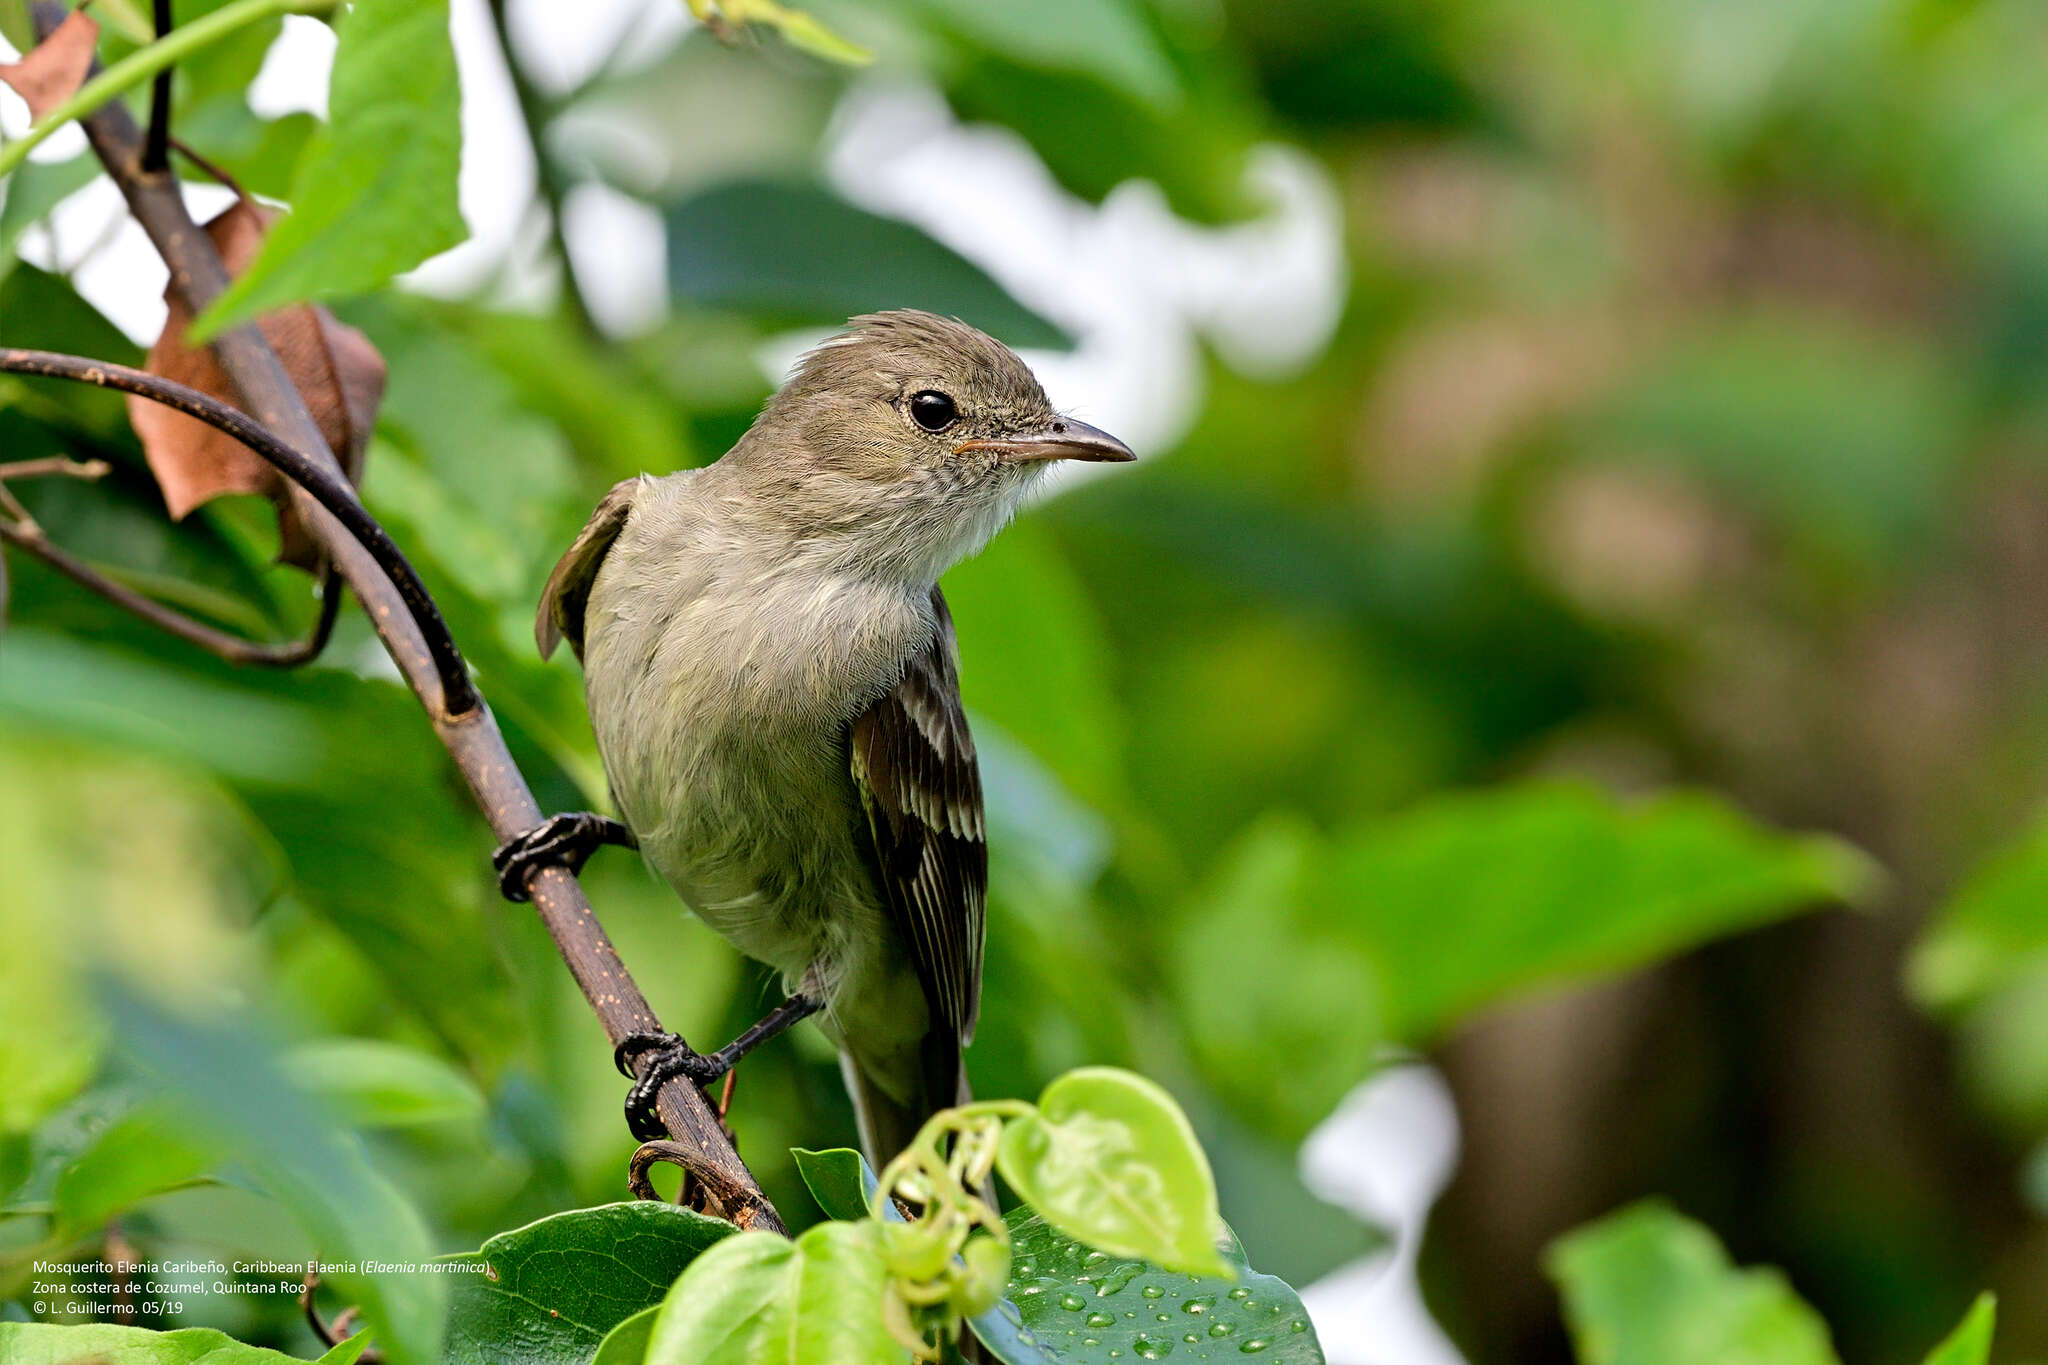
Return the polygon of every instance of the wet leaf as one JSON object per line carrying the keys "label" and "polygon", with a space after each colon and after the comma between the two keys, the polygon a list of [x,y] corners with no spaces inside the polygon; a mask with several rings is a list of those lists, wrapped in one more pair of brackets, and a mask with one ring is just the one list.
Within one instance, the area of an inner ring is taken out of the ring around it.
{"label": "wet leaf", "polygon": [[1322,1365],[1325,1356],[1299,1295],[1282,1280],[1251,1270],[1234,1238],[1228,1239],[1221,1254],[1233,1274],[1229,1278],[1195,1276],[1105,1254],[1078,1242],[1027,1209],[1008,1214],[1014,1253],[1006,1301],[972,1321],[973,1332],[1006,1365],[1080,1365],[1170,1357],[1176,1360],[1242,1361],[1248,1356],[1264,1365]]}
{"label": "wet leaf", "polygon": [[17,62],[0,65],[0,80],[15,90],[26,101],[32,117],[39,120],[77,91],[84,81],[92,63],[99,32],[98,25],[80,10],[70,14],[52,33]]}
{"label": "wet leaf", "polygon": [[[263,317],[259,323],[351,481],[357,481],[386,378],[385,362],[365,336],[317,306],[297,305]],[[263,494],[279,505],[280,560],[307,568],[318,562],[316,547],[288,504],[284,479],[267,463],[226,434],[160,404],[132,395],[128,400],[130,416],[173,518],[180,519],[212,498],[237,493]],[[188,343],[191,316],[174,289],[166,289],[166,327],[145,362],[149,371],[235,404],[238,399],[212,348]],[[261,248],[270,220],[266,210],[242,200],[210,221],[205,228],[232,275],[245,269]]]}
{"label": "wet leaf", "polygon": [[1037,1114],[1007,1123],[1000,1141],[998,1167],[1005,1180],[1040,1214],[1070,1235],[1103,1252],[1144,1259],[1173,1270],[1228,1275],[1213,1241],[1221,1225],[1216,1192],[1207,1160],[1183,1112],[1162,1087],[1133,1073],[1103,1066],[1074,1070],[1053,1081],[1041,1095]]}

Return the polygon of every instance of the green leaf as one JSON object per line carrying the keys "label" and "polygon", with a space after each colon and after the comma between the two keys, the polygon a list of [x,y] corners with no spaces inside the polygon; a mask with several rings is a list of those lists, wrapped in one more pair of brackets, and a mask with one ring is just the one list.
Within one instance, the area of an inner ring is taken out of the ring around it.
{"label": "green leaf", "polygon": [[294,180],[291,214],[276,225],[255,261],[193,325],[194,341],[291,302],[367,293],[467,236],[456,198],[460,156],[459,93],[446,0],[361,0],[338,22],[338,42],[330,90],[330,124],[309,143]]}
{"label": "green leaf", "polygon": [[298,1046],[289,1053],[288,1066],[295,1078],[306,1088],[330,1102],[349,1123],[367,1127],[396,1127],[482,1118],[488,1106],[473,1082],[445,1061],[412,1047],[384,1041],[358,1038],[329,1038]]}
{"label": "green leaf", "polygon": [[1907,987],[1921,1007],[1940,1014],[1952,1014],[1984,1000],[2048,962],[2048,821],[2042,821],[2016,844],[1981,863],[1938,911],[1911,953],[1907,968]]}
{"label": "green leaf", "polygon": [[1322,1365],[1323,1355],[1311,1322],[1295,1290],[1279,1279],[1252,1271],[1234,1238],[1229,1238],[1221,1256],[1232,1273],[1228,1278],[1190,1275],[1111,1256],[1089,1248],[1026,1209],[1007,1215],[1013,1241],[1012,1275],[1006,1300],[994,1311],[972,1321],[974,1333],[1007,1365],[1043,1365],[1050,1360],[1078,1365],[1159,1358],[1174,1349],[1193,1359],[1236,1359],[1246,1354],[1277,1365]]}
{"label": "green leaf", "polygon": [[0,184],[6,200],[0,211],[0,275],[9,270],[20,235],[30,226],[44,219],[61,201],[96,178],[102,172],[96,156],[87,151],[67,161],[52,163],[29,161]]}
{"label": "green leaf", "polygon": [[591,1360],[591,1365],[642,1365],[652,1338],[653,1327],[660,1310],[658,1304],[642,1310],[625,1319],[607,1333]]}
{"label": "green leaf", "polygon": [[1996,1298],[1988,1291],[1979,1295],[1957,1328],[1926,1356],[1924,1365],[1988,1365],[1994,1332],[1996,1315]]}
{"label": "green leaf", "polygon": [[1826,1326],[1774,1268],[1737,1270],[1711,1232],[1654,1200],[1633,1206],[1562,1238],[1546,1252],[1545,1269],[1561,1289],[1568,1324],[1582,1365],[1837,1365]]}
{"label": "green leaf", "polygon": [[991,52],[1042,70],[1088,73],[1159,108],[1177,104],[1182,94],[1176,73],[1143,15],[1129,0],[1045,0],[1033,5],[996,4],[980,0],[920,0],[919,7],[941,26]]}
{"label": "green leaf", "polygon": [[[359,1142],[298,1090],[247,1020],[201,1023],[180,1017],[109,981],[103,991],[114,1038],[185,1120],[187,1134],[247,1168],[258,1184],[295,1215],[314,1252],[324,1261],[401,1263],[429,1259],[429,1237],[419,1214],[370,1164]],[[435,1359],[447,1286],[442,1276],[382,1271],[330,1275],[337,1292],[363,1309],[394,1361],[421,1362]]]}
{"label": "green leaf", "polygon": [[[1422,1044],[1504,998],[1551,984],[1628,971],[1700,943],[1822,905],[1860,899],[1875,881],[1870,863],[1850,847],[1830,838],[1787,836],[1757,826],[1712,795],[1678,792],[1626,806],[1588,786],[1541,781],[1442,798],[1329,841],[1302,824],[1272,821],[1255,828],[1223,860],[1173,941],[1172,974],[1204,1072],[1247,1123],[1298,1137],[1364,1074],[1378,1040]],[[1274,1085],[1247,1058],[1301,1057]]]}
{"label": "green leaf", "polygon": [[1507,994],[1548,981],[1628,970],[1722,935],[1768,923],[1803,909],[1866,898],[1874,884],[1872,866],[1859,852],[1832,838],[1786,836],[1761,828],[1714,796],[1679,791],[1627,806],[1589,787],[1545,782],[1447,798],[1377,826],[1339,847],[1319,885],[1325,914],[1355,925],[1359,941],[1376,961],[1390,1029],[1403,1040],[1424,1040]]}
{"label": "green leaf", "polygon": [[828,1218],[839,1220],[859,1220],[868,1217],[875,1179],[859,1152],[845,1148],[817,1151],[792,1147],[791,1153],[801,1176],[812,1195]]}
{"label": "green leaf", "polygon": [[[137,1327],[91,1324],[77,1326],[0,1321],[0,1358],[12,1365],[76,1365],[85,1361],[103,1361],[111,1365],[270,1365],[307,1365],[299,1358],[242,1343],[213,1328],[191,1328],[162,1332]],[[314,1365],[351,1365],[370,1343],[371,1335],[364,1331],[332,1347]]]}
{"label": "green leaf", "polygon": [[987,716],[1052,769],[1082,802],[1110,811],[1126,804],[1122,741],[1127,727],[1113,702],[1111,651],[1101,622],[1078,574],[1043,528],[1026,522],[1009,528],[980,554],[948,571],[943,582],[961,646],[963,699],[974,714]]}
{"label": "green leaf", "polygon": [[1006,1123],[999,1144],[998,1166],[1004,1178],[1039,1214],[1075,1237],[1104,1252],[1145,1259],[1170,1269],[1211,1274],[1228,1274],[1213,1241],[1220,1223],[1215,1187],[1207,1161],[1183,1112],[1163,1088],[1140,1076],[1113,1067],[1075,1069],[1052,1082],[1041,1095],[1037,1113]]}
{"label": "green leaf", "polygon": [[1324,847],[1314,831],[1302,822],[1276,816],[1262,822],[1239,841],[1172,940],[1171,971],[1192,1048],[1217,1093],[1240,1114],[1258,1119],[1262,1130],[1296,1138],[1306,1135],[1370,1069],[1386,1037],[1372,958],[1351,936],[1319,922],[1295,922],[1274,908],[1295,905]]}
{"label": "green leaf", "polygon": [[915,307],[959,317],[1015,346],[1060,347],[1068,341],[1058,329],[1014,300],[981,269],[912,226],[866,212],[817,187],[738,180],[714,187],[677,203],[666,211],[669,282],[675,297],[696,304],[768,312],[796,321],[835,327],[851,315],[888,308]]}
{"label": "green leaf", "polygon": [[0,37],[4,37],[19,52],[24,53],[30,50],[37,41],[36,30],[29,9],[29,0],[0,0]]}
{"label": "green leaf", "polygon": [[54,1192],[55,1227],[70,1235],[81,1234],[151,1195],[187,1185],[209,1168],[211,1153],[189,1139],[165,1109],[146,1105],[122,1116],[98,1135],[90,1146],[58,1174]]}
{"label": "green leaf", "polygon": [[815,1225],[794,1242],[768,1233],[747,1232],[730,1237],[698,1258],[670,1290],[657,1317],[646,1361],[650,1365],[808,1365],[814,1362],[908,1362],[910,1353],[891,1336],[881,1316],[886,1277],[871,1222],[828,1222]]}
{"label": "green leaf", "polygon": [[443,1258],[443,1265],[486,1267],[483,1273],[454,1274],[443,1365],[578,1365],[594,1357],[610,1332],[635,1314],[658,1306],[674,1281],[708,1249],[735,1232],[727,1223],[661,1201],[631,1201],[554,1215],[489,1239],[477,1252]]}

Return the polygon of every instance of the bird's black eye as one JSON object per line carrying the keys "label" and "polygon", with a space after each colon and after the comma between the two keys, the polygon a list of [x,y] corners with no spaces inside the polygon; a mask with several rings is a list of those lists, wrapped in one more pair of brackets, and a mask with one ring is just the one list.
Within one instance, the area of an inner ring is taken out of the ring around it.
{"label": "bird's black eye", "polygon": [[958,412],[953,399],[944,393],[933,390],[917,392],[910,400],[910,413],[918,425],[931,432],[941,432],[957,420]]}

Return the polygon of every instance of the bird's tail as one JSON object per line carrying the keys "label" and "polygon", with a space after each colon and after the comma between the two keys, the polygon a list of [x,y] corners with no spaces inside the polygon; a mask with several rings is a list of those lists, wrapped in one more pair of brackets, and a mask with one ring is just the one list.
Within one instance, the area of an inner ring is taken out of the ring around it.
{"label": "bird's tail", "polygon": [[885,1164],[910,1144],[927,1120],[941,1109],[968,1102],[971,1096],[958,1042],[950,1030],[936,1029],[925,1035],[920,1048],[920,1077],[907,1102],[898,1099],[868,1074],[850,1053],[841,1052],[842,1072],[855,1108],[862,1149],[872,1169],[878,1174]]}
{"label": "bird's tail", "polygon": [[[911,1104],[898,1101],[866,1073],[849,1053],[841,1052],[842,1073],[854,1103],[863,1151],[871,1167],[879,1174],[883,1166],[912,1142],[927,1120],[941,1109],[968,1102],[972,1097],[957,1038],[950,1030],[932,1030],[921,1043],[921,1080]],[[947,1359],[963,1365],[991,1365],[992,1357],[972,1332],[964,1330]],[[977,1192],[1000,1211],[991,1188]]]}

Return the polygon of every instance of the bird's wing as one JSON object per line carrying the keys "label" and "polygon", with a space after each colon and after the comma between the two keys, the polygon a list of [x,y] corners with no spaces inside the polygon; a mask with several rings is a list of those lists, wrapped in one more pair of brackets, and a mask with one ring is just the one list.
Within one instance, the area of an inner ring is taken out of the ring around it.
{"label": "bird's wing", "polygon": [[971,1040],[978,1015],[983,953],[987,865],[982,793],[973,743],[960,699],[954,626],[943,597],[935,586],[931,597],[939,625],[930,644],[910,662],[901,681],[852,723],[851,767],[867,816],[883,893],[897,928],[909,948],[935,1018],[951,1027],[962,1046]]}
{"label": "bird's wing", "polygon": [[588,521],[550,575],[541,596],[534,632],[541,657],[548,658],[565,638],[580,661],[583,653],[585,611],[591,586],[605,557],[624,525],[642,479],[636,476],[614,485],[599,502]]}

